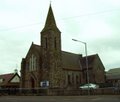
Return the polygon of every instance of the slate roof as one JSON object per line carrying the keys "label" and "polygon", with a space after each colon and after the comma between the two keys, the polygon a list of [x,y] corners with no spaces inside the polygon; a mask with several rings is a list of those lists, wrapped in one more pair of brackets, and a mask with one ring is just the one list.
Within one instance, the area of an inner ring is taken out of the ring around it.
{"label": "slate roof", "polygon": [[0,79],[3,79],[3,82],[0,84],[7,84],[11,79],[14,75],[14,73],[8,73],[10,74],[6,74],[0,75]]}
{"label": "slate roof", "polygon": [[80,67],[81,69],[80,58],[81,56],[77,54],[70,53],[68,52],[62,51],[62,68],[69,70],[81,70]]}
{"label": "slate roof", "polygon": [[106,72],[106,75],[107,79],[120,79],[120,68],[113,68],[115,69],[110,69],[110,70]]}
{"label": "slate roof", "polygon": [[[80,64],[79,59],[80,61],[80,55],[78,54],[76,54],[68,52],[62,51],[62,68],[66,69],[69,68],[72,70],[72,69],[75,70],[80,70]],[[40,50],[40,48],[41,46],[34,44],[33,45],[34,50],[38,52],[39,53],[40,53],[41,48]],[[40,55],[41,54],[39,54],[39,55]]]}
{"label": "slate roof", "polygon": [[40,52],[41,46],[34,44],[34,48],[35,48],[37,52]]}
{"label": "slate roof", "polygon": [[3,82],[0,83],[0,87],[1,86],[9,84],[9,83],[13,78],[16,74],[17,75],[20,76],[16,73],[17,74],[11,73],[7,74],[4,74],[0,75],[0,79],[3,79]]}
{"label": "slate roof", "polygon": [[113,74],[111,75],[116,74],[120,74],[120,68],[116,68],[112,69],[111,68],[108,72],[107,70],[107,74]]}
{"label": "slate roof", "polygon": [[[62,51],[62,68],[66,70],[81,70],[86,68],[86,57],[82,57],[80,54],[76,54],[68,52]],[[97,58],[95,57],[99,55],[95,54],[93,55],[88,56],[89,68],[91,68],[92,67],[94,63],[93,63],[95,58]],[[34,50],[38,52],[39,54],[41,50],[41,46],[34,44],[33,45]]]}
{"label": "slate roof", "polygon": [[[88,56],[87,55],[88,63],[88,67],[89,65],[88,69],[89,68],[93,67],[94,59],[95,61],[96,56],[99,56],[96,54]],[[82,59],[80,59],[81,63],[83,69],[86,69],[86,57],[82,57]]]}
{"label": "slate roof", "polygon": [[33,43],[33,41],[30,47],[26,56],[26,59],[32,49],[33,50],[35,51],[33,52],[40,53],[41,49],[41,46],[38,45]]}

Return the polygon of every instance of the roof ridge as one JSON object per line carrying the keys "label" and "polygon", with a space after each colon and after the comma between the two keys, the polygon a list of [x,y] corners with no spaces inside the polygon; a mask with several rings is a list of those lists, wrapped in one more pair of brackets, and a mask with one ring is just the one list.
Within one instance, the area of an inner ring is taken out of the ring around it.
{"label": "roof ridge", "polygon": [[[91,55],[87,55],[87,57],[95,56],[99,54],[93,54]],[[84,59],[86,56],[83,56]]]}
{"label": "roof ridge", "polygon": [[34,44],[32,45],[39,46],[41,45],[35,44]]}
{"label": "roof ridge", "polygon": [[81,54],[74,53],[72,52],[62,51],[62,52],[71,54],[78,55],[83,55]]}
{"label": "roof ridge", "polygon": [[0,74],[0,76],[6,75],[10,75],[11,74],[11,75],[15,73],[5,73],[7,74]]}

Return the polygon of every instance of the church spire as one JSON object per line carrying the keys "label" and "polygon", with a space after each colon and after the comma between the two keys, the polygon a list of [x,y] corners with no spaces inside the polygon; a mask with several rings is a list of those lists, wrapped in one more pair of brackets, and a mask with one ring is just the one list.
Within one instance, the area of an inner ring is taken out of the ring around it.
{"label": "church spire", "polygon": [[53,11],[50,3],[49,10],[47,16],[45,25],[42,31],[42,32],[46,30],[53,29],[51,30],[55,29],[53,30],[57,29],[58,30],[54,16]]}
{"label": "church spire", "polygon": [[62,73],[61,60],[62,59],[61,56],[61,33],[57,27],[54,16],[52,9],[51,4],[50,4],[47,16],[45,25],[41,33],[41,50],[42,62],[42,66],[41,66],[43,70],[42,70],[44,74],[44,77],[43,75],[42,80],[48,80],[49,82],[49,87],[52,88],[56,87],[60,87],[62,78],[61,73]]}

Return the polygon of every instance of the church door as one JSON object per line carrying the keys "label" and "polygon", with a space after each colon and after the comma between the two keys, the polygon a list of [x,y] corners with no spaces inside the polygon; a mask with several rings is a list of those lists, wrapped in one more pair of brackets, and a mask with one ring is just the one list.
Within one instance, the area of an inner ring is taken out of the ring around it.
{"label": "church door", "polygon": [[31,88],[35,88],[35,82],[33,78],[31,76]]}

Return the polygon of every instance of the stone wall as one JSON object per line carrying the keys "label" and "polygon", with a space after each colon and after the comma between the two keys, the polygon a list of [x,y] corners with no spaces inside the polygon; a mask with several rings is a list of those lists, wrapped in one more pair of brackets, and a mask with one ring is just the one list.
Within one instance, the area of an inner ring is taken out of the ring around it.
{"label": "stone wall", "polygon": [[[52,96],[73,96],[77,95],[75,96],[80,95],[88,95],[88,90],[74,89],[68,89],[70,90],[62,89],[56,89],[58,88],[54,89],[30,89],[26,88],[28,89],[23,88],[25,89],[14,88],[10,88],[8,89],[0,89],[0,95],[34,95],[45,96],[49,96],[47,95]],[[89,91],[89,95],[120,95],[120,89],[117,89],[117,90],[113,88],[98,88],[100,89],[91,90]]]}

